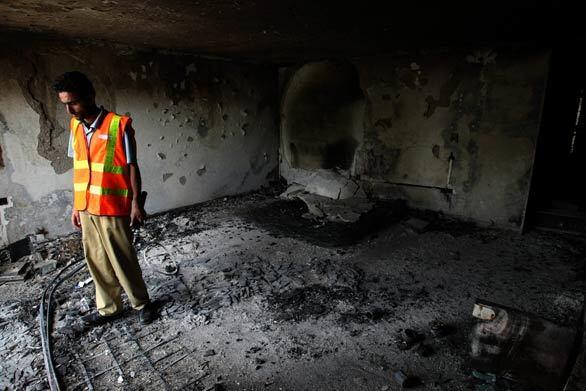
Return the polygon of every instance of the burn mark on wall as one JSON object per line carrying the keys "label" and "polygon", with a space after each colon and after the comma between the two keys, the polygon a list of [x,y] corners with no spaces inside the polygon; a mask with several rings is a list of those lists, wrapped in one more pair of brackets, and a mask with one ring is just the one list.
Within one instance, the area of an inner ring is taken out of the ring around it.
{"label": "burn mark on wall", "polygon": [[438,107],[449,107],[450,103],[451,97],[458,87],[465,74],[463,68],[456,67],[450,74],[447,80],[443,84],[440,88],[439,96],[436,100],[432,95],[428,95],[426,99],[427,108],[424,114],[425,118],[430,118]]}
{"label": "burn mark on wall", "polygon": [[198,135],[202,138],[204,138],[208,136],[209,129],[207,125],[206,121],[204,118],[200,118],[197,128]]}
{"label": "burn mark on wall", "polygon": [[[475,140],[477,134],[480,130],[480,125],[485,114],[488,86],[483,74],[486,65],[475,63],[467,63],[457,67],[451,73],[450,79],[442,86],[444,97],[448,99],[448,105],[451,115],[448,127],[443,130],[444,148],[458,157],[453,166],[458,169],[465,169],[467,177],[462,184],[464,192],[470,192],[480,178],[480,164],[478,160],[478,145]],[[462,120],[466,119],[471,118],[466,122],[467,128],[463,135],[459,133]],[[453,80],[456,74],[458,79],[457,85]],[[467,142],[466,147],[459,144]]]}
{"label": "burn mark on wall", "polygon": [[250,171],[255,175],[256,175],[260,174],[263,170],[267,162],[262,156],[261,154],[255,154],[249,161],[250,167]]}
{"label": "burn mark on wall", "polygon": [[480,165],[478,157],[479,147],[476,141],[471,139],[468,143],[466,149],[468,153],[468,174],[467,178],[463,183],[463,192],[470,192],[479,179],[480,173]]}
{"label": "burn mark on wall", "polygon": [[396,166],[399,160],[401,152],[400,148],[389,148],[382,145],[378,148],[366,150],[366,166],[365,168],[368,175],[374,178],[379,178],[384,179],[389,173],[394,172]]}
{"label": "burn mark on wall", "polygon": [[440,151],[440,146],[436,144],[432,148],[432,152],[433,156],[437,159],[439,159]]}
{"label": "burn mark on wall", "polygon": [[0,113],[0,134],[1,134],[8,131],[8,126],[6,120],[1,112]]}
{"label": "burn mark on wall", "polygon": [[[0,135],[5,132],[8,131],[8,127],[5,119],[1,112],[0,115]],[[0,145],[0,169],[4,168],[5,166],[3,155],[3,152],[1,142]]]}
{"label": "burn mark on wall", "polygon": [[349,137],[324,145],[322,154],[323,156],[322,168],[328,169],[341,168],[347,169],[347,168],[351,167],[356,149],[358,145],[358,141],[351,137]]}
{"label": "burn mark on wall", "polygon": [[378,128],[381,128],[382,131],[384,131],[392,127],[392,118],[390,117],[386,117],[388,118],[383,118],[379,119],[375,122],[374,126]]}
{"label": "burn mark on wall", "polygon": [[522,176],[517,179],[516,184],[518,188],[519,189],[515,189],[515,191],[523,190],[528,188],[531,181],[532,171],[532,167],[529,167]]}
{"label": "burn mark on wall", "polygon": [[392,148],[385,145],[379,137],[379,132],[375,127],[365,131],[361,161],[362,166],[360,169],[361,172],[370,177],[380,179],[385,179],[394,171],[399,161],[401,153],[401,148]]}

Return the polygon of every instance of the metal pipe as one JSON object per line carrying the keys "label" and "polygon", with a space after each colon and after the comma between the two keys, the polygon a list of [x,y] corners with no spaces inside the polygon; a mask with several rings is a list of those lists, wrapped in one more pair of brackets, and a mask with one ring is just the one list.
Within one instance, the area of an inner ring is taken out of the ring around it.
{"label": "metal pipe", "polygon": [[[72,263],[63,268],[53,280],[48,285],[43,292],[40,305],[39,322],[44,361],[47,378],[51,391],[60,391],[61,389],[55,370],[53,362],[51,334],[52,318],[52,295],[59,285],[82,269],[86,264],[78,259]],[[74,266],[75,266],[68,274],[64,273]]]}
{"label": "metal pipe", "polygon": [[84,377],[85,381],[89,391],[93,391],[94,389],[93,385],[90,378],[86,368],[81,359],[81,358],[77,352],[74,353],[76,359],[80,364]]}
{"label": "metal pipe", "polygon": [[386,180],[374,179],[366,179],[363,181],[368,182],[382,183],[399,186],[413,187],[417,188],[434,189],[442,191],[442,192],[453,193],[453,189],[446,187],[426,185],[414,184],[410,183],[398,182],[394,182]]}
{"label": "metal pipe", "polygon": [[166,390],[170,390],[170,385],[166,380],[161,372],[155,367],[150,359],[146,354],[137,339],[131,332],[125,320],[123,328],[128,337],[134,341],[137,346],[139,351],[143,357],[149,365],[157,374],[164,385]]}
{"label": "metal pipe", "polygon": [[449,164],[448,171],[447,179],[446,184],[446,188],[451,188],[450,184],[451,180],[451,176],[453,167],[453,163],[455,159],[455,157],[452,152],[450,155],[448,159]]}
{"label": "metal pipe", "polygon": [[113,359],[116,366],[117,371],[120,377],[124,382],[124,374],[122,370],[121,366],[112,349],[108,341],[105,342],[105,343],[108,350]]}

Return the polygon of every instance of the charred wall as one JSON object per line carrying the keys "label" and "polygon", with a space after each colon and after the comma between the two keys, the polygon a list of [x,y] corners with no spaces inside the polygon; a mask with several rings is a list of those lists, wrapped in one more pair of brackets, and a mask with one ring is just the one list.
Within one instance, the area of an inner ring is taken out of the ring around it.
{"label": "charred wall", "polygon": [[26,41],[17,46],[5,41],[0,52],[0,149],[0,196],[10,199],[10,206],[1,207],[2,222],[0,244],[13,241],[38,230],[47,230],[51,236],[71,231],[69,216],[71,209],[71,159],[67,158],[68,126],[69,118],[52,89],[52,81],[56,75],[69,70],[78,70],[86,73],[95,84],[98,104],[107,109],[132,116],[138,145],[138,156],[143,178],[143,186],[148,192],[147,211],[151,213],[191,204],[222,196],[253,190],[268,182],[267,177],[277,166],[278,133],[276,129],[277,70],[269,67],[205,59],[194,56],[156,51],[147,51],[118,46],[63,41],[55,42]]}
{"label": "charred wall", "polygon": [[[452,49],[405,52],[390,56],[362,58],[352,61],[360,80],[360,86],[365,98],[365,109],[361,120],[356,122],[360,128],[360,143],[355,150],[354,161],[347,174],[362,181],[365,188],[376,197],[404,198],[414,207],[436,210],[479,222],[517,229],[522,222],[529,188],[549,60],[549,51],[525,47],[503,48],[496,47],[481,49]],[[313,170],[293,165],[285,153],[280,169],[288,180],[299,182]],[[287,97],[295,86],[295,70],[281,70],[281,75],[287,76],[285,82],[282,115],[288,112]],[[450,160],[452,167],[448,184]]]}

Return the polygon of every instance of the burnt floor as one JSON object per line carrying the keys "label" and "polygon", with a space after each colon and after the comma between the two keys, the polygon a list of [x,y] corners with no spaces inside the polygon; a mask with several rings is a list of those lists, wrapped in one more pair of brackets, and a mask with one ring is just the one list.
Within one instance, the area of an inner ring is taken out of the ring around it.
{"label": "burnt floor", "polygon": [[[471,313],[476,297],[555,318],[555,303],[565,296],[584,289],[584,239],[534,232],[525,235],[482,228],[439,217],[424,233],[417,233],[403,223],[412,214],[399,203],[378,204],[375,212],[352,226],[305,220],[299,216],[305,212],[299,202],[281,200],[267,192],[223,199],[153,217],[137,235],[137,247],[146,280],[161,315],[157,321],[142,328],[132,310],[112,324],[88,330],[80,326],[79,315],[85,301],[92,305],[93,285],[77,288],[74,284],[87,278],[87,270],[81,272],[58,289],[54,342],[57,369],[68,391],[91,388],[107,390],[175,389],[280,390],[400,390],[392,375],[397,369],[421,379],[421,390],[461,390],[473,388],[468,365],[469,336],[473,322]],[[26,282],[2,284],[0,293],[0,389],[46,389],[37,320],[38,305],[43,287],[59,270],[46,275],[38,274]],[[65,262],[80,252],[78,235],[40,245],[42,256]],[[398,338],[407,328],[425,337],[422,343],[409,348]]]}

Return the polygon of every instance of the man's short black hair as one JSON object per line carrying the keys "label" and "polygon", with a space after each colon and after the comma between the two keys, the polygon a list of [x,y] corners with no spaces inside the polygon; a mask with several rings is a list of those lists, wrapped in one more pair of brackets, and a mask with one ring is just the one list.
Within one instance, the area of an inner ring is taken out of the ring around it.
{"label": "man's short black hair", "polygon": [[95,90],[93,85],[86,75],[77,71],[72,71],[70,72],[66,72],[56,78],[53,85],[54,89],[57,93],[62,92],[67,92],[76,94],[81,97],[95,96]]}

